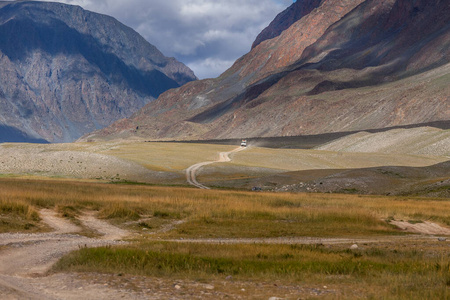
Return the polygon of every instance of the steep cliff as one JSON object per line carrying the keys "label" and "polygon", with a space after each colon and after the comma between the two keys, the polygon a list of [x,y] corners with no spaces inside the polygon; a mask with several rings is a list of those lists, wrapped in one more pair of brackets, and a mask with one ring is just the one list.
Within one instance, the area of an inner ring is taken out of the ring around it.
{"label": "steep cliff", "polygon": [[65,142],[72,141],[89,132],[109,125],[116,120],[129,116],[170,88],[176,88],[196,78],[191,70],[174,59],[165,57],[158,49],[146,41],[136,32],[110,17],[86,11],[79,7],[57,3],[26,1],[18,2],[0,2],[0,125],[5,128],[11,128],[9,137],[4,130],[1,139],[15,141],[17,136],[27,140],[46,140],[52,142]]}

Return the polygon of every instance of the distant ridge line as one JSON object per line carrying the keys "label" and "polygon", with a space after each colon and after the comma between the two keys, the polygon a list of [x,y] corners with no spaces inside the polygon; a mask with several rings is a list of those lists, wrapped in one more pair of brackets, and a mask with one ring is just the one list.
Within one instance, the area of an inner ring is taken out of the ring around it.
{"label": "distant ridge line", "polygon": [[215,144],[226,145],[239,145],[242,139],[249,139],[250,144],[256,144],[261,147],[274,148],[303,149],[311,149],[318,146],[349,135],[364,131],[364,132],[377,133],[384,132],[395,129],[409,129],[421,127],[432,127],[444,130],[450,129],[450,120],[443,121],[438,121],[423,123],[397,126],[375,129],[371,129],[352,131],[328,133],[312,135],[289,136],[281,137],[246,137],[230,139],[219,139],[197,140],[188,140],[146,141],[147,142],[185,143]]}

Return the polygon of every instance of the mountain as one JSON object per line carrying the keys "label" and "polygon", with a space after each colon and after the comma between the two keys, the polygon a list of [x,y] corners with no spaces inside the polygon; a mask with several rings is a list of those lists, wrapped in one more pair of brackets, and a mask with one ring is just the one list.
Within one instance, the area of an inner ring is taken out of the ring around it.
{"label": "mountain", "polygon": [[104,127],[119,119],[128,117],[167,90],[197,79],[190,69],[173,58],[167,58],[162,53],[133,30],[111,17],[87,11],[77,6],[46,2],[28,1],[20,1],[12,2],[0,1],[0,142],[9,141],[30,141],[67,142],[72,141],[87,133]]}
{"label": "mountain", "polygon": [[120,120],[107,128],[84,137],[85,140],[137,137],[149,139],[212,139],[250,137],[289,136],[383,128],[450,120],[450,3],[445,0],[325,0],[321,1],[305,0],[298,1],[278,16],[258,38],[250,52],[236,61],[234,65],[218,78],[189,83],[180,88],[168,91],[128,119]]}
{"label": "mountain", "polygon": [[298,1],[293,4],[287,9],[281,13],[271,22],[269,26],[262,31],[257,37],[252,45],[252,49],[254,48],[264,41],[270,39],[274,38],[280,35],[283,31],[287,29],[297,21],[312,12],[315,8],[319,7],[324,0],[304,0],[302,1]]}

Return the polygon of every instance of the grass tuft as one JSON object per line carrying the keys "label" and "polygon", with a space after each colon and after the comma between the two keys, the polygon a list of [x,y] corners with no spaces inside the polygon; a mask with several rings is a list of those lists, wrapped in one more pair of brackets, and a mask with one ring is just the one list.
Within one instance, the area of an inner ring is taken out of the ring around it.
{"label": "grass tuft", "polygon": [[0,199],[0,212],[3,216],[3,214],[10,215],[15,215],[20,217],[26,220],[35,221],[39,221],[40,219],[38,212],[33,208],[29,205],[25,203],[8,201],[1,201]]}
{"label": "grass tuft", "polygon": [[0,200],[0,232],[17,231],[28,231],[37,229],[40,219],[38,212],[30,205],[21,201]]}
{"label": "grass tuft", "polygon": [[100,217],[106,219],[111,219],[132,220],[137,220],[141,217],[140,216],[136,211],[130,208],[129,208],[122,204],[111,204],[101,210],[99,214]]}

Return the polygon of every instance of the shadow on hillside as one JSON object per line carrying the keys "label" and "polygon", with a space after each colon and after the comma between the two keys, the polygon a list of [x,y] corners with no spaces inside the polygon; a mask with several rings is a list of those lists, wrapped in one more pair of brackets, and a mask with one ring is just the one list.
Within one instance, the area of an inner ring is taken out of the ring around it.
{"label": "shadow on hillside", "polygon": [[333,193],[387,195],[435,197],[450,198],[450,160],[445,162],[430,166],[424,167],[386,166],[368,168],[352,169],[327,169],[309,170],[289,172],[256,178],[235,180],[214,184],[245,189],[250,189],[257,187],[267,191],[305,193]]}
{"label": "shadow on hillside", "polygon": [[233,139],[209,140],[172,141],[165,141],[165,142],[188,143],[210,144],[229,145],[240,145],[242,139],[247,139],[250,146],[264,147],[269,148],[298,149],[311,149],[340,138],[363,131],[373,133],[385,132],[394,129],[406,129],[422,127],[432,127],[445,130],[450,129],[450,120],[438,121],[433,122],[400,126],[390,127],[379,129],[370,129],[357,131],[341,132],[329,133],[314,135],[291,136],[279,137],[245,137]]}
{"label": "shadow on hillside", "polygon": [[43,139],[34,138],[27,135],[27,134],[16,128],[4,125],[0,125],[0,143],[10,142],[19,143],[37,143],[48,144],[48,141],[47,141]]}

